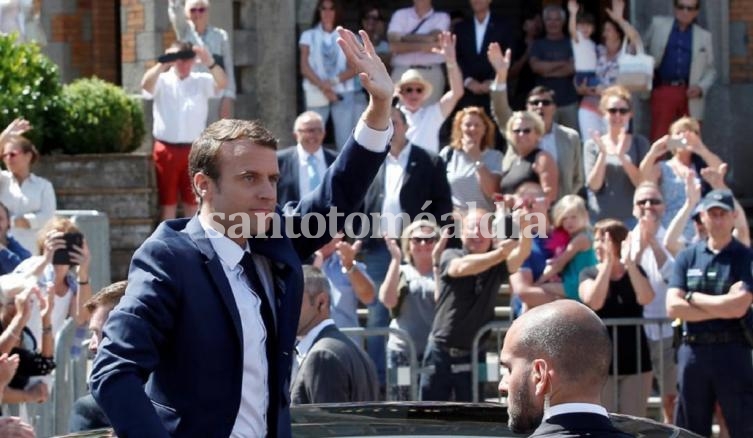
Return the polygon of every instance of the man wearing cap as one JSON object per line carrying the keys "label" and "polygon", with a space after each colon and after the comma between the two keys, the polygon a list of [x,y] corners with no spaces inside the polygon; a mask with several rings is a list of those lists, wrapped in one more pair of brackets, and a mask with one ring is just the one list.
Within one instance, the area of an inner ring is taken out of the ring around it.
{"label": "man wearing cap", "polygon": [[[192,46],[191,43],[177,42],[172,45],[154,66],[147,70],[141,81],[142,88],[153,101],[153,132],[154,142],[153,159],[155,164],[162,221],[176,217],[178,200],[180,195],[184,216],[191,216],[196,212],[197,202],[190,183],[188,173],[188,156],[192,143],[207,125],[209,99],[214,96],[225,86],[227,79],[223,70],[213,59],[211,54],[202,46]],[[192,71],[196,56],[209,69],[209,73],[204,73]]]}
{"label": "man wearing cap", "polygon": [[444,12],[435,11],[432,6],[432,0],[413,0],[413,6],[395,11],[388,25],[387,35],[392,55],[392,80],[396,83],[406,70],[411,69],[420,70],[422,74],[432,85],[433,93],[427,93],[427,103],[434,103],[438,101],[444,92],[445,80],[441,67],[443,60],[441,54],[433,53],[433,49],[439,47],[441,33],[450,30],[450,16]]}
{"label": "man wearing cap", "polygon": [[455,43],[455,36],[448,32],[444,32],[439,35],[439,48],[437,52],[442,55],[447,66],[450,85],[450,90],[443,94],[439,102],[430,103],[430,96],[437,87],[424,77],[425,71],[417,69],[409,69],[402,74],[396,84],[396,92],[399,98],[399,107],[406,116],[409,126],[406,136],[412,143],[436,154],[439,150],[439,131],[443,123],[463,95],[464,91],[461,73],[456,62]]}
{"label": "man wearing cap", "polygon": [[667,294],[667,309],[670,317],[683,319],[682,340],[678,350],[678,399],[675,410],[675,424],[704,436],[710,436],[714,403],[718,402],[732,438],[753,436],[753,365],[751,354],[751,332],[753,317],[750,310],[753,299],[753,253],[731,235],[736,215],[733,196],[729,190],[713,190],[703,198],[700,219],[708,233],[708,239],[694,244],[678,254]]}

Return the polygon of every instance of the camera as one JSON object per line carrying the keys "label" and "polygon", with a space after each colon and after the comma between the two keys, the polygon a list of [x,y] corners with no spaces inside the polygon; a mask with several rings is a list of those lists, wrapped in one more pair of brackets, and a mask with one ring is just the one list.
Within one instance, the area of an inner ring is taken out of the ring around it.
{"label": "camera", "polygon": [[71,254],[74,250],[74,246],[83,247],[83,235],[80,233],[65,233],[63,236],[67,247],[56,250],[53,255],[52,264],[55,265],[68,265],[72,266],[77,264],[71,260]]}

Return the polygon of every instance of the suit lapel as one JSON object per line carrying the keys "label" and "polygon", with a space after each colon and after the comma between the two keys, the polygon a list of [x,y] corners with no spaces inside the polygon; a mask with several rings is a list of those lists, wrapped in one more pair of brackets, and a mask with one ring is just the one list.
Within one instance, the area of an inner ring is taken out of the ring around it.
{"label": "suit lapel", "polygon": [[407,163],[404,172],[403,179],[401,187],[401,196],[404,188],[408,186],[409,181],[415,174],[418,168],[417,169],[418,162],[416,156],[415,150],[416,146],[411,146]]}
{"label": "suit lapel", "polygon": [[199,221],[198,216],[194,216],[186,226],[186,231],[189,235],[205,258],[205,263],[212,279],[215,285],[215,290],[220,296],[229,313],[235,329],[239,344],[243,343],[242,328],[238,308],[229,283],[221,264],[219,257],[215,252]]}
{"label": "suit lapel", "polygon": [[291,199],[300,200],[301,195],[299,188],[299,182],[300,174],[299,169],[297,148],[295,145],[288,161],[289,171],[290,176],[291,174],[290,182],[292,180],[291,191],[294,196],[291,197]]}

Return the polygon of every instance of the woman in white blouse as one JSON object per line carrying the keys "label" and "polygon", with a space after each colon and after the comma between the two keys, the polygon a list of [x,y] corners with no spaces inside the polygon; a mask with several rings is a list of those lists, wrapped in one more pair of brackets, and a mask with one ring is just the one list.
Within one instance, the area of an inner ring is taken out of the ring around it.
{"label": "woman in white blouse", "polygon": [[11,214],[11,233],[20,244],[34,255],[39,254],[36,242],[38,231],[47,221],[53,217],[56,209],[56,199],[52,184],[47,180],[32,173],[31,166],[37,161],[39,154],[36,148],[28,139],[16,134],[18,130],[10,128],[20,122],[16,119],[3,134],[0,143],[2,147],[2,159],[6,169],[0,172],[0,201],[7,206]]}

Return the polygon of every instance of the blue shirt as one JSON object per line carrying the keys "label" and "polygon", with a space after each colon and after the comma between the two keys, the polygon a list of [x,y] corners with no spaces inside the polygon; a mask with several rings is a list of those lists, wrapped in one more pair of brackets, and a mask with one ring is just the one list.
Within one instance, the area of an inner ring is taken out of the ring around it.
{"label": "blue shirt", "polygon": [[[551,258],[551,253],[546,247],[548,239],[535,235],[532,240],[531,251],[528,257],[521,266],[520,270],[527,270],[531,271],[534,283],[542,275],[546,267],[547,259]],[[522,309],[523,303],[518,294],[513,291],[513,295],[511,299],[511,305],[514,319],[522,314]]]}
{"label": "blue shirt", "polygon": [[[330,307],[331,318],[335,321],[336,326],[340,328],[359,327],[357,314],[358,300],[347,274],[343,273],[341,260],[336,252],[323,261],[322,267],[322,271],[329,281],[331,302]],[[363,263],[355,262],[358,269],[366,276],[366,267]]]}
{"label": "blue shirt", "polygon": [[0,275],[4,275],[12,272],[20,263],[22,261],[30,257],[31,253],[27,250],[11,236],[8,236],[7,246],[1,249],[0,250]]}
{"label": "blue shirt", "polygon": [[689,77],[692,53],[692,25],[688,27],[685,31],[680,30],[678,23],[675,19],[658,72],[661,81],[676,81],[680,80],[688,82]]}
{"label": "blue shirt", "polygon": [[[708,247],[706,241],[701,241],[690,246],[679,253],[675,260],[674,270],[669,283],[669,288],[678,288],[687,292],[691,291],[714,295],[723,295],[729,292],[730,285],[742,280],[747,291],[753,293],[753,255],[752,251],[734,238],[730,243],[718,253],[714,254]],[[684,323],[687,334],[695,334],[711,332],[736,332],[741,330],[739,319],[712,319],[704,321]],[[750,318],[750,310],[746,316]]]}

